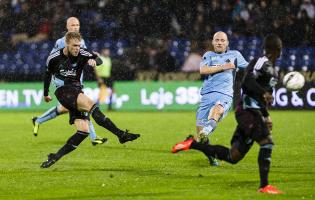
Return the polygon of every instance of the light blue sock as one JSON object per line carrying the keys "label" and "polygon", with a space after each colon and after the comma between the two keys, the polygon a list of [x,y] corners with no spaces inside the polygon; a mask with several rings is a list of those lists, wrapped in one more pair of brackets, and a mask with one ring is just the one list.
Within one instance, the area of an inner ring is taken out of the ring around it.
{"label": "light blue sock", "polygon": [[89,123],[89,135],[91,140],[94,140],[96,138],[96,134],[94,126],[92,122],[90,120]]}
{"label": "light blue sock", "polygon": [[203,132],[207,134],[207,136],[211,135],[211,134],[215,129],[217,126],[217,121],[213,119],[210,119],[207,123],[205,127],[204,125]]}
{"label": "light blue sock", "polygon": [[57,106],[51,108],[42,115],[40,116],[36,119],[36,123],[40,124],[52,119],[59,115],[58,111],[57,110]]}

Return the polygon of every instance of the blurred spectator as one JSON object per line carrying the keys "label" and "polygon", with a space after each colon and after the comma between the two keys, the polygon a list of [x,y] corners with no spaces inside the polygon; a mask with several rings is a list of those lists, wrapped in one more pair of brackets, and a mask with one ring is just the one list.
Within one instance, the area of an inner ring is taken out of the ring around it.
{"label": "blurred spectator", "polygon": [[166,42],[164,40],[160,40],[159,43],[158,51],[155,57],[156,61],[156,67],[158,72],[163,72],[161,73],[170,72],[175,72],[176,70],[175,60],[171,55],[169,51],[169,49]]}
{"label": "blurred spectator", "polygon": [[198,45],[196,41],[192,41],[191,44],[191,50],[190,54],[186,57],[185,61],[182,67],[181,66],[181,71],[186,72],[199,72],[200,66],[200,62],[202,61],[202,57],[200,52],[198,50]]}
{"label": "blurred spectator", "polygon": [[311,0],[303,0],[303,2],[301,6],[300,7],[300,11],[298,15],[299,19],[301,17],[301,13],[304,9],[306,12],[308,17],[313,20],[315,17],[315,9],[314,4],[312,4]]}

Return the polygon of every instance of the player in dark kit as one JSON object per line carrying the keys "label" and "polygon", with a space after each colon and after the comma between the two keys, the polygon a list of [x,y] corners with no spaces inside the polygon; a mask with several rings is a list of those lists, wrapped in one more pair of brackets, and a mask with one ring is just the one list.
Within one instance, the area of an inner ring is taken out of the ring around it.
{"label": "player in dark kit", "polygon": [[120,143],[123,143],[137,139],[141,135],[137,134],[129,133],[128,130],[124,131],[116,127],[114,123],[100,111],[99,107],[87,96],[83,92],[80,77],[84,67],[87,64],[93,67],[102,63],[102,61],[95,54],[91,53],[84,49],[80,48],[81,36],[79,32],[68,32],[66,35],[66,47],[51,54],[48,58],[46,63],[47,67],[44,84],[44,99],[47,103],[53,99],[49,95],[49,86],[52,77],[56,88],[55,95],[60,103],[69,110],[70,120],[70,124],[75,124],[77,132],[69,138],[65,145],[56,153],[52,153],[48,155],[48,160],[42,163],[41,168],[48,168],[65,155],[76,149],[77,146],[88,136],[89,126],[88,124],[89,120],[89,115],[91,115],[97,124],[105,128],[110,131],[118,137]]}
{"label": "player in dark kit", "polygon": [[267,108],[273,101],[272,91],[277,82],[277,73],[274,68],[275,61],[280,55],[282,46],[282,42],[278,36],[272,34],[265,37],[264,42],[264,55],[251,61],[247,68],[242,85],[243,92],[241,101],[237,106],[235,114],[238,125],[237,126],[231,141],[232,146],[230,149],[219,145],[212,145],[196,142],[193,138],[189,138],[185,141],[191,149],[195,149],[203,152],[207,157],[212,156],[221,160],[234,164],[238,163],[245,156],[252,146],[255,140],[260,145],[260,149],[258,157],[258,161],[260,177],[260,187],[258,191],[264,193],[279,194],[283,193],[274,186],[269,185],[268,179],[273,143],[271,135],[272,123]]}

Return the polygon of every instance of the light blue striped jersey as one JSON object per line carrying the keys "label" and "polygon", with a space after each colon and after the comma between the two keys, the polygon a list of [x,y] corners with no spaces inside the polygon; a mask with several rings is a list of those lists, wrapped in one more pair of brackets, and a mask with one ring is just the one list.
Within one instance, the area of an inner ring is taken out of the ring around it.
{"label": "light blue striped jersey", "polygon": [[[233,95],[234,72],[235,70],[230,69],[232,70],[226,70],[222,72],[216,73],[211,75],[207,75],[207,76],[204,81],[203,84],[201,91],[201,95],[212,92],[217,92],[228,95],[232,97]],[[208,67],[224,64],[230,62],[231,62],[235,64],[235,68],[246,68],[248,64],[248,63],[244,58],[239,51],[233,50],[229,50],[223,53],[217,53],[210,51],[206,52],[203,56],[203,60],[200,64],[200,68],[201,67],[209,66]]]}

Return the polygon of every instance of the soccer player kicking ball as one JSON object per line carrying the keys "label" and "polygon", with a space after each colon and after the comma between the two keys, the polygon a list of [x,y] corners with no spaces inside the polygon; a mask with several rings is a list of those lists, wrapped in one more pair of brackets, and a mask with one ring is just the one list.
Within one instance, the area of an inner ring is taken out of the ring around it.
{"label": "soccer player kicking ball", "polygon": [[[51,108],[43,114],[41,116],[35,117],[32,118],[33,126],[33,132],[34,136],[37,136],[39,131],[39,125],[44,123],[61,115],[69,112],[65,107],[60,104],[58,104],[58,105]],[[96,135],[94,127],[92,122],[90,120],[89,125],[89,134],[91,141],[92,145],[102,144],[107,141],[107,138],[103,138]],[[75,17],[71,17],[67,19],[66,26],[68,32],[79,32],[80,30],[80,24],[79,20]],[[66,43],[65,40],[65,36],[56,41],[55,45],[51,52],[52,53],[53,53],[65,47]],[[81,40],[81,47],[83,48],[87,48],[85,44],[85,42],[83,38]],[[81,82],[83,81],[83,72],[80,78]]]}
{"label": "soccer player kicking ball", "polygon": [[66,43],[66,47],[58,51],[51,54],[48,58],[46,63],[47,67],[44,83],[44,99],[47,103],[53,99],[49,95],[49,87],[52,75],[53,77],[53,81],[56,87],[55,95],[60,103],[69,110],[70,116],[70,124],[75,124],[77,130],[75,134],[71,136],[63,147],[56,153],[52,153],[48,155],[48,160],[42,163],[41,168],[48,168],[65,155],[76,149],[79,144],[88,136],[89,126],[89,115],[91,115],[97,124],[105,128],[110,131],[118,137],[120,143],[123,143],[137,139],[141,135],[137,134],[129,133],[128,130],[124,131],[116,127],[114,123],[100,111],[99,107],[87,96],[82,92],[82,85],[80,81],[80,77],[84,67],[88,65],[94,67],[98,64],[102,64],[102,61],[94,54],[84,49],[80,48],[82,38],[79,32],[68,32],[65,39]]}
{"label": "soccer player kicking ball", "polygon": [[269,184],[268,177],[270,166],[272,150],[274,144],[271,136],[272,122],[268,112],[267,108],[273,101],[272,91],[277,82],[278,75],[274,67],[276,59],[280,56],[282,46],[282,42],[278,36],[272,34],[265,37],[264,42],[264,55],[251,61],[246,71],[244,79],[242,83],[242,88],[243,92],[241,101],[236,108],[235,116],[237,121],[237,126],[231,141],[232,145],[230,149],[226,147],[218,145],[203,144],[198,142],[194,139],[190,138],[185,141],[189,149],[195,149],[201,151],[207,156],[212,156],[221,160],[234,164],[238,163],[245,156],[252,146],[255,140],[260,146],[260,150],[258,156],[258,160],[260,179],[260,186],[258,192],[273,194],[281,194],[282,192],[275,187]]}
{"label": "soccer player kicking ball", "polygon": [[[196,122],[197,134],[194,139],[199,142],[205,143],[209,142],[208,138],[216,128],[219,121],[221,121],[228,113],[231,107],[233,100],[233,88],[235,68],[243,68],[247,67],[248,63],[244,58],[239,51],[233,50],[228,50],[229,42],[226,33],[220,31],[214,34],[212,42],[214,48],[214,52],[210,51],[206,52],[203,56],[203,60],[200,64],[200,74],[207,76],[203,84],[201,91],[201,100],[196,116],[197,120]],[[172,148],[172,152],[174,153],[180,150],[188,149],[185,141],[177,144]],[[210,165],[214,166],[218,166],[218,161],[212,157],[209,157]]]}

